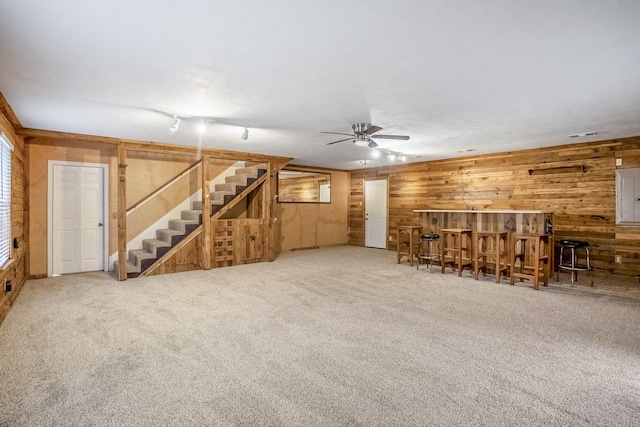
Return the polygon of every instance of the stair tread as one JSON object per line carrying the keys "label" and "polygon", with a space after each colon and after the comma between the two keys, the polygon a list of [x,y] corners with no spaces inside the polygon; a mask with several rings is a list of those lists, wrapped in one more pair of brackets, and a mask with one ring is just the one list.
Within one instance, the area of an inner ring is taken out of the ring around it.
{"label": "stair tread", "polygon": [[145,242],[154,246],[160,247],[164,247],[171,246],[171,244],[170,243],[160,239],[144,239],[143,241],[143,245]]}
{"label": "stair tread", "polygon": [[137,258],[142,259],[146,259],[155,258],[155,256],[151,253],[143,249],[133,249],[129,251],[130,254],[134,254]]}
{"label": "stair tread", "polygon": [[174,235],[178,235],[185,234],[177,230],[169,228],[161,228],[163,229],[158,229],[157,232],[162,232],[168,234]]}
{"label": "stair tread", "polygon": [[[139,267],[127,260],[126,265],[127,269],[127,273],[139,273],[141,272],[141,268]],[[118,261],[114,261],[114,270],[116,273],[119,269],[119,266]]]}

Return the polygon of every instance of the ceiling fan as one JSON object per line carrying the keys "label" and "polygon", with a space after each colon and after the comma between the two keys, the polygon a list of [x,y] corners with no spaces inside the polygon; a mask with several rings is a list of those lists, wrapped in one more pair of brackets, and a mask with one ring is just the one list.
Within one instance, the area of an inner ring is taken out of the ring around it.
{"label": "ceiling fan", "polygon": [[382,127],[376,126],[369,123],[356,123],[352,125],[353,133],[351,134],[332,132],[321,132],[321,133],[350,136],[347,138],[325,144],[330,145],[345,141],[352,140],[356,145],[364,147],[375,148],[379,146],[372,138],[372,136],[376,138],[384,139],[405,140],[409,140],[410,136],[396,135],[377,135],[373,136],[373,134],[383,129]]}

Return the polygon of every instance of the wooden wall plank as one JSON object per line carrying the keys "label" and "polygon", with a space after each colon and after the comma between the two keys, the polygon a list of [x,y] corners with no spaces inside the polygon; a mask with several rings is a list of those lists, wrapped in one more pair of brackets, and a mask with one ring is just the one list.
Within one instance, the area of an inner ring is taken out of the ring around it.
{"label": "wooden wall plank", "polygon": [[[11,154],[11,239],[17,239],[18,248],[11,246],[9,261],[0,266],[0,324],[4,320],[11,306],[16,299],[28,277],[27,264],[29,249],[27,226],[28,204],[28,190],[26,178],[26,167],[28,162],[26,158],[24,138],[16,134],[16,129],[22,127],[2,94],[0,92],[0,129],[14,146],[14,150]],[[11,292],[5,292],[5,279],[11,283]]]}

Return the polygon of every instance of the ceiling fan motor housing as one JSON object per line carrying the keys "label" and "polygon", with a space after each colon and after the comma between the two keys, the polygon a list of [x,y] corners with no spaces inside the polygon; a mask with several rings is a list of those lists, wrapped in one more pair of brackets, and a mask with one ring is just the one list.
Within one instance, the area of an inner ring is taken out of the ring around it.
{"label": "ceiling fan motor housing", "polygon": [[363,133],[372,125],[369,123],[356,123],[352,125],[352,128],[355,134],[358,135]]}

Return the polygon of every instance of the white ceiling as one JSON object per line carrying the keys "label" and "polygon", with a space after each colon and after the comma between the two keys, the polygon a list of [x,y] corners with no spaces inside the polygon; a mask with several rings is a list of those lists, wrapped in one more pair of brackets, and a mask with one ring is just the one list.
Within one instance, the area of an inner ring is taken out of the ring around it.
{"label": "white ceiling", "polygon": [[[382,148],[405,153],[411,162],[477,154],[640,135],[640,0],[414,0],[224,1],[202,0],[0,0],[0,89],[24,127],[294,157],[293,163],[347,169],[361,168],[361,161],[370,158],[371,149],[358,147],[350,141],[326,146],[340,136],[319,133],[323,131],[351,133],[351,123],[369,122],[385,128],[380,134],[410,134],[410,141],[376,140]],[[172,115],[216,118],[203,136],[196,133],[195,122],[183,121],[178,131],[171,133]],[[568,140],[567,135],[596,130],[596,136]],[[245,126],[249,126],[249,139],[240,138]],[[367,167],[382,163],[369,161]]]}

